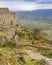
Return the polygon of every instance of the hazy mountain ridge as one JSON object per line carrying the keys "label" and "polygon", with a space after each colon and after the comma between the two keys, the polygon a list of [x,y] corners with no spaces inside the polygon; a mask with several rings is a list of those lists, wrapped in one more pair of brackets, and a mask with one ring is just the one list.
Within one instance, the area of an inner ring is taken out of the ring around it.
{"label": "hazy mountain ridge", "polygon": [[17,19],[17,23],[27,26],[34,28],[45,29],[52,29],[52,9],[43,9],[45,10],[41,10],[29,11],[23,11],[19,12],[21,11],[17,12],[16,11]]}
{"label": "hazy mountain ridge", "polygon": [[52,9],[42,9],[38,10],[28,11],[18,11],[17,13],[21,14],[19,15],[31,16],[36,16],[34,15],[38,16],[47,17],[51,17],[52,15]]}

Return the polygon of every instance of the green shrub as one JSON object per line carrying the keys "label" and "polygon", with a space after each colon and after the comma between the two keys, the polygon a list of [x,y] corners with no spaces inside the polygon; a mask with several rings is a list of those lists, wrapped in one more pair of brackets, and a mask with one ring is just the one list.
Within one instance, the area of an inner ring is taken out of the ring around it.
{"label": "green shrub", "polygon": [[5,43],[4,42],[2,46],[4,47],[7,46],[12,47],[16,47],[16,43],[10,40],[6,40]]}
{"label": "green shrub", "polygon": [[3,35],[5,32],[4,31],[0,31],[0,35]]}
{"label": "green shrub", "polygon": [[41,54],[50,58],[52,57],[52,50],[48,50],[46,51],[42,51]]}

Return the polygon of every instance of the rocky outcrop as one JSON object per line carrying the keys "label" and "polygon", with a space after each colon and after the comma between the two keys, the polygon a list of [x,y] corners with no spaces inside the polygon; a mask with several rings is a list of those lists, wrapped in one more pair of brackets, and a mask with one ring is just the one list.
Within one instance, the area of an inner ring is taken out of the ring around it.
{"label": "rocky outcrop", "polygon": [[14,38],[14,43],[15,41],[16,45],[20,44],[19,37],[17,34]]}
{"label": "rocky outcrop", "polygon": [[14,35],[15,37],[15,28],[11,28],[10,30],[6,31],[5,36],[8,40],[9,39],[13,38]]}

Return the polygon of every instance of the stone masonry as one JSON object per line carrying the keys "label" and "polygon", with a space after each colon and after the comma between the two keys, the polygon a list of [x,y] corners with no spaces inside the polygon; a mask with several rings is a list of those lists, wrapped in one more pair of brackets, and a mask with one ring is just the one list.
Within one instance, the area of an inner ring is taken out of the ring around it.
{"label": "stone masonry", "polygon": [[4,36],[9,39],[11,39],[15,34],[16,21],[16,17],[15,13],[11,12],[10,12],[8,8],[0,8],[0,31],[4,31],[6,33],[2,36]]}

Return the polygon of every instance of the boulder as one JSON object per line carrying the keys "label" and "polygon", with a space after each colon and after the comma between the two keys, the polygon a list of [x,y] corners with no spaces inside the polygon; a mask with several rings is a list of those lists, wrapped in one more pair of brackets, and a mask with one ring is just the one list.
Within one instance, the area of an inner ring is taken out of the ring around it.
{"label": "boulder", "polygon": [[2,44],[6,41],[6,37],[4,35],[0,35],[0,44]]}
{"label": "boulder", "polygon": [[19,40],[19,36],[17,34],[14,39],[14,40],[16,44],[20,44]]}

